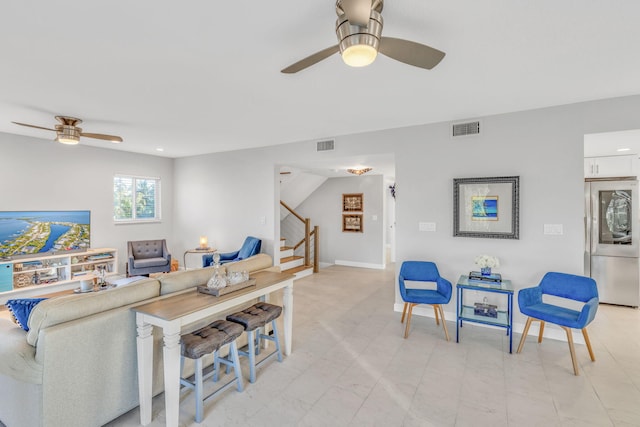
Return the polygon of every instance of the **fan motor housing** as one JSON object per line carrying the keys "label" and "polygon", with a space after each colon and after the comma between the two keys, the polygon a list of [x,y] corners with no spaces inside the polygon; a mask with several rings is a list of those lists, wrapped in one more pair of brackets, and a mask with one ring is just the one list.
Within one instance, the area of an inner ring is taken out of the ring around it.
{"label": "fan motor housing", "polygon": [[67,144],[72,143],[78,143],[81,135],[82,129],[78,127],[70,125],[56,125],[55,128],[57,132],[57,140],[68,141]]}
{"label": "fan motor housing", "polygon": [[371,10],[368,26],[364,27],[353,25],[346,19],[345,15],[340,15],[336,22],[336,33],[339,43],[339,48],[341,53],[345,51],[348,47],[356,45],[367,45],[373,47],[377,52],[379,45],[383,24],[382,15],[375,10]]}

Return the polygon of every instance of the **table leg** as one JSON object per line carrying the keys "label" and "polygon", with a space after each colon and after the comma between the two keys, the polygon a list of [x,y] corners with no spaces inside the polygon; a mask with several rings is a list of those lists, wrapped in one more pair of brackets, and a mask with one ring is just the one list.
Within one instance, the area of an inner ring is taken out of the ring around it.
{"label": "table leg", "polygon": [[509,327],[508,329],[510,343],[509,341],[509,352],[512,353],[513,335],[513,294],[509,292],[508,297],[508,302],[509,318],[508,323],[509,321]]}
{"label": "table leg", "polygon": [[292,342],[292,335],[293,313],[293,281],[291,278],[288,285],[284,287],[283,292],[284,330],[284,336],[285,340],[284,353],[287,356],[291,354]]}
{"label": "table leg", "polygon": [[[260,333],[260,330],[264,335],[269,335],[270,327],[270,321],[257,331],[257,333]],[[257,299],[262,302],[269,303],[269,294],[266,294],[261,296]],[[264,339],[266,340],[261,340],[263,349],[267,349],[269,344],[269,340]],[[259,348],[258,351],[260,351]]]}
{"label": "table leg", "polygon": [[151,423],[152,401],[152,377],[153,355],[153,347],[152,326],[144,321],[143,315],[137,313],[136,317],[137,331],[137,358],[140,408],[140,423],[145,426]]}
{"label": "table leg", "polygon": [[165,399],[166,425],[169,427],[177,427],[179,419],[180,378],[180,330],[179,325],[164,327],[164,345],[163,349],[164,363],[164,379]]}
{"label": "table leg", "polygon": [[461,322],[460,318],[462,303],[462,290],[461,288],[457,288],[457,300],[456,304],[457,308],[456,311],[456,341],[458,344],[459,340],[459,329],[461,325],[462,321]]}

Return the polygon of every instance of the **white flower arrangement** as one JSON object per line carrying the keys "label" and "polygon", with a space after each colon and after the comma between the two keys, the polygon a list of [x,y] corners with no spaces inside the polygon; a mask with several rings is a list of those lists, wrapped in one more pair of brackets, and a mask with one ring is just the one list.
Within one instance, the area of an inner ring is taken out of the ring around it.
{"label": "white flower arrangement", "polygon": [[485,267],[493,268],[498,267],[500,266],[499,259],[496,257],[488,255],[481,255],[475,258],[475,264],[481,268],[487,268]]}

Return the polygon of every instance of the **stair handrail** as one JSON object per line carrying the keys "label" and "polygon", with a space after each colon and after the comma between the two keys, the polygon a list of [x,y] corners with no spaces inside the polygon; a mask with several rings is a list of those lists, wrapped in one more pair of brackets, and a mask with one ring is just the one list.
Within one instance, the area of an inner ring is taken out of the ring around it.
{"label": "stair handrail", "polygon": [[314,236],[314,254],[313,269],[314,273],[318,272],[318,259],[319,243],[318,241],[319,227],[315,225],[312,231],[311,228],[311,222],[310,218],[304,218],[287,205],[284,201],[280,200],[281,205],[305,225],[305,236],[293,247],[294,251],[300,247],[303,243],[305,245],[304,252],[304,265],[310,265],[311,241],[311,237]]}
{"label": "stair handrail", "polygon": [[280,204],[303,223],[305,222],[305,218],[304,218],[296,212],[284,202],[281,199]]}

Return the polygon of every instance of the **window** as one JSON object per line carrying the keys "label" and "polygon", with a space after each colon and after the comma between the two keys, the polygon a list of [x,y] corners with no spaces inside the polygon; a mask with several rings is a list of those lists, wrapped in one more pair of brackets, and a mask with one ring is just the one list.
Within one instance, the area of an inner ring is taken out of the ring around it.
{"label": "window", "polygon": [[156,221],[160,220],[160,178],[124,176],[114,176],[114,220],[117,222],[133,222]]}

